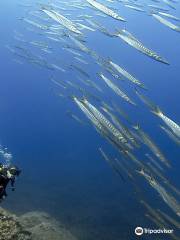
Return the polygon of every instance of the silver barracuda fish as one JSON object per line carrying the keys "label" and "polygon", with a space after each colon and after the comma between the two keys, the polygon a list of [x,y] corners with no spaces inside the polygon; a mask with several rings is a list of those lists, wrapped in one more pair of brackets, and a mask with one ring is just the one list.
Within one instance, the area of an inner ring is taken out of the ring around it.
{"label": "silver barracuda fish", "polygon": [[111,61],[109,61],[109,63],[115,70],[126,78],[133,83],[139,86],[140,87],[145,88],[144,84],[142,83],[137,79],[129,73],[124,69],[115,63]]}
{"label": "silver barracuda fish", "polygon": [[81,119],[70,111],[68,111],[66,112],[68,116],[75,120],[77,122],[83,125],[85,124]]}
{"label": "silver barracuda fish", "polygon": [[97,9],[105,14],[110,16],[115,19],[122,21],[126,21],[125,20],[124,18],[120,16],[112,10],[100,3],[94,0],[86,0],[88,3]]}
{"label": "silver barracuda fish", "polygon": [[169,137],[171,139],[178,145],[180,145],[180,138],[176,137],[176,136],[172,131],[167,128],[163,126],[160,126],[160,127]]}
{"label": "silver barracuda fish", "polygon": [[159,169],[157,170],[164,171],[162,167],[161,167],[159,163],[157,163],[157,162],[150,154],[146,153],[145,156]]}
{"label": "silver barracuda fish", "polygon": [[128,44],[133,47],[139,51],[152,58],[156,60],[157,61],[161,62],[165,64],[170,64],[165,59],[152,50],[146,47],[137,39],[131,34],[126,31],[122,30],[119,31],[115,34],[113,35],[119,37],[123,40]]}
{"label": "silver barracuda fish", "polygon": [[170,182],[169,181],[163,174],[162,176],[162,173],[154,167],[153,167],[151,163],[149,161],[148,165],[150,169],[154,174],[155,176],[162,180],[163,184],[165,184],[168,188],[168,189],[172,190],[170,191],[174,193],[172,194],[178,195],[179,198],[180,194],[180,191]]}
{"label": "silver barracuda fish", "polygon": [[73,32],[77,34],[82,34],[82,32],[78,30],[78,29],[73,22],[68,19],[62,15],[58,13],[57,12],[52,10],[48,10],[43,8],[42,11],[48,15],[50,17],[65,27],[72,32]]}
{"label": "silver barracuda fish", "polygon": [[173,15],[168,13],[162,12],[159,11],[158,14],[166,17],[172,19],[176,21],[180,21],[180,18],[177,17]]}
{"label": "silver barracuda fish", "polygon": [[156,210],[155,210],[147,203],[143,200],[141,200],[140,203],[143,204],[143,205],[148,211],[150,215],[158,221],[163,223],[164,225],[165,223],[165,221],[161,217]]}
{"label": "silver barracuda fish", "polygon": [[166,0],[162,0],[166,5],[175,10],[176,8],[175,7],[170,1]]}
{"label": "silver barracuda fish", "polygon": [[113,83],[106,77],[101,73],[99,75],[110,88],[118,95],[122,98],[129,103],[133,105],[136,105],[123,91]]}
{"label": "silver barracuda fish", "polygon": [[178,216],[180,216],[180,205],[175,198],[171,195],[153,178],[149,175],[142,169],[143,170],[139,171],[139,175],[140,173],[148,182],[159,194],[162,199]]}
{"label": "silver barracuda fish", "polygon": [[127,4],[123,5],[128,8],[132,9],[139,12],[145,12],[144,9],[143,9],[139,7]]}
{"label": "silver barracuda fish", "polygon": [[137,91],[136,92],[136,93],[143,102],[150,108],[151,112],[155,114],[157,116],[162,119],[165,124],[169,127],[178,138],[180,138],[180,126],[172,120],[165,115],[163,113],[159,107],[157,106],[151,101],[146,97],[141,94]]}
{"label": "silver barracuda fish", "polygon": [[106,153],[101,149],[103,148],[99,148],[99,150],[101,154],[105,160],[111,167],[120,177],[124,182],[125,180],[121,172],[119,166],[121,165],[118,165],[115,159],[112,159],[108,157]]}
{"label": "silver barracuda fish", "polygon": [[157,110],[154,112],[153,113],[155,114],[163,120],[166,124],[174,133],[179,139],[180,137],[180,126],[172,120],[162,113],[162,112],[158,107]]}
{"label": "silver barracuda fish", "polygon": [[161,23],[173,30],[179,32],[180,32],[180,27],[174,24],[162,17],[156,14],[153,14],[151,15]]}
{"label": "silver barracuda fish", "polygon": [[160,11],[168,12],[169,10],[170,9],[164,8],[163,7],[156,5],[152,5],[150,4],[147,6],[155,10]]}
{"label": "silver barracuda fish", "polygon": [[138,124],[137,126],[133,126],[135,127],[133,128],[137,130],[145,145],[149,147],[149,148],[160,161],[161,159],[161,163],[162,162],[168,167],[170,167],[170,165],[168,161],[163,154],[159,148],[152,140],[139,126]]}
{"label": "silver barracuda fish", "polygon": [[180,223],[168,215],[162,211],[158,209],[158,211],[160,214],[161,215],[170,223],[174,225],[176,228],[180,229]]}

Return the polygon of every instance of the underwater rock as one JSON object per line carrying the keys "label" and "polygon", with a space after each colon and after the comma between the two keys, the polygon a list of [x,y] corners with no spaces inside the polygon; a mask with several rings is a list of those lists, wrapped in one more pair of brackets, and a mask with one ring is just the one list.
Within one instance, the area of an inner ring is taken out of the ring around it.
{"label": "underwater rock", "polygon": [[72,235],[64,226],[47,214],[43,212],[33,211],[35,212],[29,212],[22,215],[18,217],[15,215],[1,208],[0,209],[0,240],[51,240],[49,239],[58,240],[77,240],[77,238]]}
{"label": "underwater rock", "polygon": [[0,240],[32,240],[31,235],[31,233],[24,228],[19,222],[17,217],[2,208],[0,208]]}
{"label": "underwater rock", "polygon": [[33,211],[35,212],[29,212],[19,217],[19,221],[25,229],[26,228],[32,235],[32,239],[35,240],[47,240],[51,239],[56,240],[77,240],[64,226],[55,220],[50,216],[47,214],[43,212]]}

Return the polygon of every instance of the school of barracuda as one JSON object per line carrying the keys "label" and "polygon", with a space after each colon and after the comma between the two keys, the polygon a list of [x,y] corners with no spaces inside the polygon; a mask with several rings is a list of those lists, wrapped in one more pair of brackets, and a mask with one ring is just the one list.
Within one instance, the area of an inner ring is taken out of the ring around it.
{"label": "school of barracuda", "polygon": [[[133,15],[133,10],[141,14],[145,14],[150,18],[157,20],[156,24],[162,24],[172,30],[180,33],[180,16],[174,14],[179,0],[150,0],[144,3],[139,0],[107,0],[103,1],[97,0],[73,0],[69,1],[51,0],[47,4],[37,2],[34,6],[27,3],[19,3],[20,6],[26,9],[26,16],[20,16],[19,19],[27,32],[33,32],[37,37],[41,37],[42,41],[34,40],[32,41],[26,40],[25,34],[18,31],[14,31],[14,38],[17,42],[14,46],[6,45],[7,49],[14,55],[14,61],[18,64],[22,64],[26,61],[32,64],[37,65],[50,71],[50,80],[54,86],[58,96],[65,100],[70,98],[80,111],[86,116],[88,120],[100,135],[116,148],[119,153],[119,158],[112,158],[99,146],[99,151],[104,159],[120,177],[123,182],[130,181],[135,191],[144,191],[138,185],[138,179],[144,179],[154,191],[154,194],[158,194],[159,199],[166,204],[170,211],[172,210],[171,216],[163,210],[157,209],[149,205],[148,201],[138,199],[147,212],[146,217],[159,227],[167,227],[179,228],[180,204],[179,202],[180,192],[166,177],[166,172],[170,170],[172,165],[171,160],[167,158],[158,145],[151,137],[151,133],[146,133],[139,123],[134,123],[124,110],[124,105],[129,104],[129,108],[137,108],[137,102],[130,97],[126,90],[121,85],[122,81],[131,87],[135,96],[139,98],[149,110],[163,122],[159,127],[159,134],[165,133],[167,138],[173,141],[178,148],[180,144],[180,126],[167,113],[163,113],[159,106],[145,96],[150,89],[147,89],[144,82],[132,73],[128,71],[128,66],[123,66],[120,62],[116,62],[110,57],[100,56],[95,50],[88,46],[88,32],[92,34],[103,34],[107,37],[111,38],[112,48],[115,48],[113,40],[123,41],[135,49],[141,54],[150,57],[155,64],[163,64],[172,65],[169,61],[157,51],[148,47],[148,43],[142,42],[137,38],[135,33],[131,33],[123,28],[108,30],[100,21],[94,20],[95,16],[108,19],[119,22],[121,27],[128,20],[123,14],[121,10],[121,6],[126,7]],[[62,58],[53,57],[53,53],[58,53],[58,48],[62,49],[74,61],[66,63]],[[87,124],[80,117],[68,110],[66,114],[86,128]],[[107,101],[105,89],[113,93],[119,97],[118,103],[113,101]],[[90,73],[93,70],[86,70],[92,61],[95,64],[93,77]],[[30,50],[32,45],[43,53],[41,54],[35,54]],[[53,59],[51,63],[46,59],[46,54],[51,55]],[[59,72],[59,78],[53,76],[53,72]],[[177,235],[173,234],[171,239],[178,239]],[[119,4],[119,8],[114,8],[113,3]],[[143,155],[141,150],[142,146],[146,149]],[[71,75],[70,79],[68,76],[69,72]],[[70,16],[73,11],[73,18]],[[170,13],[173,8],[174,12]],[[145,89],[146,93],[142,93]]]}

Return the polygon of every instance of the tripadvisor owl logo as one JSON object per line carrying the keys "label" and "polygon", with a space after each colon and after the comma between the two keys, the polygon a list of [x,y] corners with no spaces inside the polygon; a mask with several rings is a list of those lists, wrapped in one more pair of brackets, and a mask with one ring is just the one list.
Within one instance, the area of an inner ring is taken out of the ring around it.
{"label": "tripadvisor owl logo", "polygon": [[135,234],[139,236],[143,234],[143,228],[141,227],[136,227],[135,230]]}

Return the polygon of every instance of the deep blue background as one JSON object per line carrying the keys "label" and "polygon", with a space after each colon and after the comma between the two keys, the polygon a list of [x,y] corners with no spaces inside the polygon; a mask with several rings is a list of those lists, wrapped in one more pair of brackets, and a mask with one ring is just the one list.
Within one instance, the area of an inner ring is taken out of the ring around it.
{"label": "deep blue background", "polygon": [[[14,162],[23,169],[22,175],[18,181],[16,193],[9,193],[8,199],[3,205],[18,213],[34,210],[40,210],[48,212],[61,221],[80,239],[86,240],[95,239],[104,240],[129,239],[133,236],[134,227],[138,225],[149,226],[143,216],[143,209],[136,201],[128,183],[122,183],[98,153],[98,147],[103,146],[109,154],[119,156],[95,131],[91,126],[82,126],[68,117],[65,112],[70,109],[85,120],[84,116],[79,114],[79,111],[69,100],[65,101],[55,95],[48,77],[52,74],[45,70],[26,63],[19,65],[14,62],[12,53],[4,46],[17,44],[13,37],[15,29],[23,33],[26,24],[22,23],[18,18],[26,15],[28,10],[17,5],[17,1],[0,2],[0,20],[1,26],[0,49],[1,58],[0,63],[0,141],[3,146],[7,146],[14,156]],[[179,33],[172,31],[158,22],[146,13],[140,13],[124,7],[120,3],[115,5],[121,14],[129,20],[125,23],[116,22],[112,19],[99,17],[97,19],[111,30],[124,27],[131,32],[147,46],[165,57],[170,62],[170,66],[163,65],[145,56],[129,46],[119,39],[113,39],[98,33],[87,33],[88,38],[87,45],[100,55],[106,57],[110,56],[115,61],[139,78],[149,89],[148,95],[156,102],[169,117],[178,123],[180,114],[179,100],[180,78],[180,54]],[[138,111],[129,106],[123,105],[135,123],[140,122],[143,127],[156,141],[172,164],[173,168],[168,174],[174,183],[178,184],[178,170],[180,166],[178,157],[179,153],[177,147],[157,126],[162,122],[151,114],[133,93],[133,87],[130,93],[138,103]],[[65,52],[61,51],[61,46],[54,45],[57,58],[67,61]],[[154,191],[149,202],[154,202],[158,198]],[[37,41],[37,35],[29,33],[29,39]],[[180,16],[180,5],[177,10],[170,13]],[[93,74],[93,63],[86,70]],[[161,199],[157,205],[162,205]],[[105,87],[106,93],[111,94]],[[88,10],[91,14],[95,10]],[[126,83],[121,85],[126,88]],[[99,79],[99,85],[103,85]]]}

